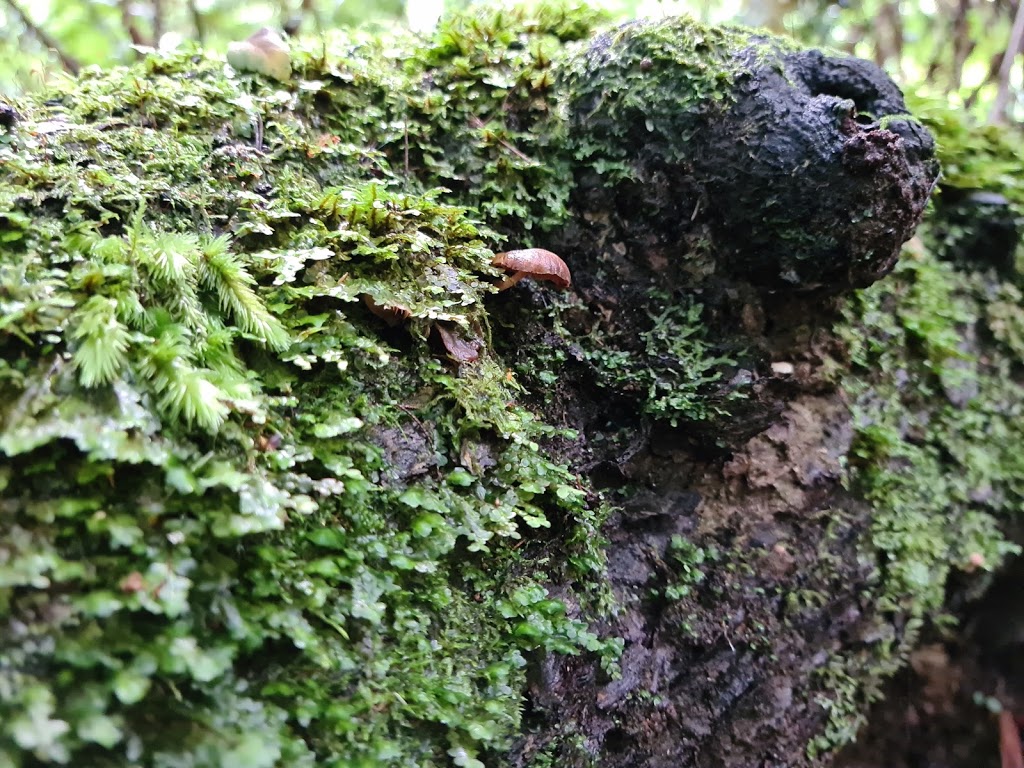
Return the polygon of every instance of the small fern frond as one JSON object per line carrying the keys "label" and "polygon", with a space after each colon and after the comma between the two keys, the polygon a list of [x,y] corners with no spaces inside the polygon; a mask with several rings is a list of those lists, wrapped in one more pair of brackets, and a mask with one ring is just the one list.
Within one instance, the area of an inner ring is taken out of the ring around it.
{"label": "small fern frond", "polygon": [[138,371],[142,380],[155,382],[157,389],[162,389],[162,377],[168,376],[175,362],[179,360],[191,364],[194,352],[190,343],[190,337],[186,328],[174,322],[164,308],[154,308],[146,312],[145,318],[146,322],[145,329],[151,340],[144,350],[138,361]]}
{"label": "small fern frond", "polygon": [[213,318],[207,318],[205,337],[197,346],[197,360],[204,366],[226,377],[242,377],[244,369],[242,363],[236,355],[234,347],[235,332],[225,327],[217,320]]}
{"label": "small fern frond", "polygon": [[193,330],[199,330],[209,319],[195,290],[191,285],[185,284],[178,290],[169,292],[167,296],[162,296],[166,309],[175,319]]}
{"label": "small fern frond", "polygon": [[167,379],[158,407],[172,418],[182,419],[189,424],[195,424],[210,432],[215,432],[224,421],[228,414],[228,408],[224,402],[225,394],[199,370],[184,363],[174,365],[174,374]]}
{"label": "small fern frond", "polygon": [[146,321],[146,310],[138,293],[132,289],[128,289],[119,293],[115,298],[117,305],[117,316],[122,319],[129,327],[136,329],[143,327]]}
{"label": "small fern frond", "polygon": [[138,207],[132,215],[125,232],[129,248],[129,255],[133,257],[137,251],[140,239],[145,234],[144,223],[146,205],[146,200],[144,196],[140,198]]}
{"label": "small fern frond", "polygon": [[255,281],[246,271],[243,264],[229,251],[230,240],[226,235],[204,241],[202,248],[202,259],[199,266],[200,282],[216,294],[222,311],[231,313],[237,325],[244,331],[256,337],[266,345],[276,350],[283,350],[291,344],[289,335],[278,319],[269,312],[253,288]]}
{"label": "small fern frond", "polygon": [[125,243],[122,238],[113,236],[101,238],[97,236],[90,244],[89,252],[100,262],[110,264],[121,264],[126,263],[128,250]]}
{"label": "small fern frond", "polygon": [[137,264],[141,265],[148,282],[146,286],[149,295],[158,297],[175,319],[193,329],[201,327],[206,317],[198,293],[197,265],[200,257],[198,238],[191,233],[158,232],[145,231],[137,236],[134,258]]}
{"label": "small fern frond", "polygon": [[94,387],[108,383],[113,380],[125,363],[129,340],[129,331],[117,318],[117,303],[114,299],[97,295],[90,298],[68,321],[72,327],[71,338],[78,343],[73,356],[74,363],[78,370],[80,383],[86,387]]}

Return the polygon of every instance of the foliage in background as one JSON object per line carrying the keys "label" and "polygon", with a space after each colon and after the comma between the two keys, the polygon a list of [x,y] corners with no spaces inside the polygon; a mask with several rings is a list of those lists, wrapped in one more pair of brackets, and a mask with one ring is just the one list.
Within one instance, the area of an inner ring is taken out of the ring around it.
{"label": "foliage in background", "polygon": [[[621,18],[688,13],[713,22],[734,21],[790,35],[809,45],[828,46],[874,60],[913,92],[947,99],[993,122],[1022,119],[1024,76],[1020,53],[1024,30],[1024,2],[977,0],[868,0],[854,3],[815,0],[594,0],[594,4]],[[406,23],[417,29],[431,29],[440,14],[469,5],[473,0],[305,0],[115,0],[0,0],[0,93],[38,87],[51,73],[91,64],[127,63],[139,55],[133,46],[172,47],[189,40],[222,52],[228,41],[244,38],[264,24],[302,35],[319,35],[325,30],[346,26]],[[489,0],[476,0],[476,4],[497,5]]]}
{"label": "foliage in background", "polygon": [[1024,33],[1024,13],[1020,2],[989,2],[985,0],[917,0],[908,3],[895,0],[872,0],[834,3],[823,0],[769,0],[765,2],[749,1],[739,20],[793,35],[807,44],[830,46],[874,61],[915,94],[947,97],[951,103],[975,110],[977,116],[999,123],[1011,117],[1021,118],[1020,96],[1022,87],[1021,44]]}

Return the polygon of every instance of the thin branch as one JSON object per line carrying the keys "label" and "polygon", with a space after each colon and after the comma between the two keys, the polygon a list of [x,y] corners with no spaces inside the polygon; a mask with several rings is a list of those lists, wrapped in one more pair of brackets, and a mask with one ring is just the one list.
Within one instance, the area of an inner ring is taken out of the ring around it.
{"label": "thin branch", "polygon": [[131,4],[132,0],[119,0],[119,6],[121,13],[122,26],[129,36],[134,46],[144,46],[147,44],[141,33],[135,24],[134,17],[131,8]]}
{"label": "thin branch", "polygon": [[995,80],[1000,67],[1001,57],[998,55],[991,57],[988,69],[986,75],[978,86],[974,88],[965,100],[964,105],[966,109],[971,109],[980,96],[981,92]]}
{"label": "thin branch", "polygon": [[[537,162],[534,159],[527,155],[507,141],[499,137],[495,136],[497,142],[510,152],[523,161],[533,164]],[[473,116],[469,119],[470,127],[479,130],[485,128],[485,124],[479,117]]]}
{"label": "thin branch", "polygon": [[951,81],[953,90],[959,91],[963,81],[963,70],[967,60],[976,47],[976,41],[972,39],[968,24],[968,13],[970,9],[970,0],[960,0],[953,24],[953,56]]}
{"label": "thin branch", "polygon": [[311,18],[313,22],[314,30],[317,34],[322,33],[324,28],[323,20],[321,16],[314,0],[302,0],[301,5],[301,11],[304,17]]}
{"label": "thin branch", "polygon": [[898,0],[894,2],[887,2],[879,9],[875,26],[876,52],[876,63],[883,67],[887,64],[902,76],[903,68],[903,61],[904,33]]}
{"label": "thin branch", "polygon": [[5,3],[28,31],[32,35],[46,48],[52,50],[58,57],[64,70],[76,76],[80,70],[80,64],[75,58],[64,52],[55,39],[44,30],[35,24],[31,20],[15,0],[5,0]]}
{"label": "thin branch", "polygon": [[906,40],[902,14],[901,14],[898,1],[892,4],[893,16],[894,14],[892,31],[894,40],[893,41],[897,63],[897,70],[901,79],[905,79],[904,56]]}
{"label": "thin branch", "polygon": [[1022,757],[1022,747],[1020,733],[1011,710],[1004,707],[998,715],[1000,753],[1002,768],[1024,768],[1024,757]]}
{"label": "thin branch", "polygon": [[318,34],[322,33],[324,26],[323,20],[313,0],[301,0],[299,8],[292,12],[288,0],[283,0],[282,5],[282,13],[286,19],[283,28],[287,35],[294,36],[303,26],[306,19],[311,19],[313,26],[313,30]]}
{"label": "thin branch", "polygon": [[153,28],[153,36],[154,46],[159,46],[161,38],[164,32],[164,15],[163,0],[152,0]]}
{"label": "thin branch", "polygon": [[990,123],[1003,123],[1007,118],[1007,109],[1010,98],[1012,66],[1017,55],[1021,52],[1022,42],[1024,42],[1024,2],[1018,2],[1008,45],[1003,57],[999,72],[999,84],[997,94],[989,118]]}
{"label": "thin branch", "polygon": [[195,33],[195,38],[201,47],[205,45],[206,32],[205,21],[202,14],[197,5],[195,0],[189,0],[188,4]]}

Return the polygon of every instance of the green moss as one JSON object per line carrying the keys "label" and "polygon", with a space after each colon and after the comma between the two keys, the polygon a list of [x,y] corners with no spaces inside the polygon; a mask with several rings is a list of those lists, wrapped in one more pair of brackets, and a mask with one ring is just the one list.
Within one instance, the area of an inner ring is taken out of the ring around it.
{"label": "green moss", "polygon": [[[885,677],[879,670],[879,663],[872,653],[848,656],[842,654],[834,655],[828,664],[816,670],[816,681],[827,693],[818,694],[814,701],[827,713],[827,721],[822,733],[812,739],[807,748],[807,756],[812,760],[820,760],[839,747],[854,741],[859,731],[867,723],[866,712],[870,704],[882,698],[882,692],[877,682]],[[861,668],[865,661],[864,656],[870,657],[870,665],[877,670],[870,683],[865,684]],[[886,667],[889,675],[901,667],[899,659],[890,659]]]}
{"label": "green moss", "polygon": [[551,400],[560,397],[551,387],[563,373],[567,356],[572,355],[587,365],[595,384],[610,396],[635,401],[637,410],[655,419],[675,426],[709,421],[728,416],[730,407],[745,398],[749,392],[743,384],[723,387],[723,373],[736,368],[736,362],[731,355],[743,350],[725,349],[709,340],[709,330],[704,321],[702,305],[684,295],[672,295],[652,287],[644,298],[650,307],[641,325],[645,330],[609,328],[597,319],[588,319],[589,325],[581,331],[579,320],[587,311],[579,298],[571,296],[551,299],[547,308],[537,312],[561,341],[557,344],[539,344],[518,360],[517,372],[530,389]]}
{"label": "green moss", "polygon": [[672,562],[670,566],[675,574],[675,579],[665,588],[665,597],[672,601],[688,596],[694,587],[704,582],[705,575],[702,569],[706,562],[714,562],[720,555],[714,547],[705,548],[697,546],[679,535],[673,535],[669,548],[669,555]]}
{"label": "green moss", "polygon": [[1011,447],[1021,431],[1014,411],[1021,392],[1010,355],[984,353],[991,339],[986,310],[991,298],[991,275],[962,273],[922,251],[903,259],[893,278],[862,293],[851,307],[851,318],[859,318],[846,336],[854,368],[861,376],[843,384],[855,396],[854,415],[857,431],[851,461],[854,472],[850,483],[875,504],[874,542],[882,554],[884,590],[880,596],[893,609],[921,616],[941,608],[946,577],[951,567],[967,567],[973,552],[993,568],[1010,548],[997,533],[997,519],[1020,508],[1024,487],[1019,483],[1020,461]]}
{"label": "green moss", "polygon": [[[992,271],[964,271],[936,258],[934,248],[926,248],[911,243],[892,276],[851,298],[840,334],[849,357],[835,362],[851,402],[855,436],[849,459],[848,487],[873,505],[869,551],[863,553],[877,564],[869,599],[894,618],[893,626],[880,626],[876,640],[864,649],[835,658],[840,669],[825,672],[821,697],[829,714],[827,732],[810,744],[812,756],[846,743],[856,732],[864,709],[878,694],[877,684],[898,669],[925,621],[944,623],[945,587],[952,571],[995,570],[1006,556],[1020,551],[1001,532],[1024,506],[1024,466],[1016,448],[1024,438],[1020,410],[1024,389],[1020,382],[1022,361],[1017,332],[1024,314],[1014,280],[1000,278]],[[923,243],[932,243],[926,222]]]}
{"label": "green moss", "polygon": [[[756,55],[763,39],[682,22],[634,25],[618,33],[618,55],[576,50],[602,18],[581,6],[565,5],[451,20],[431,40],[351,35],[294,53],[288,85],[234,72],[194,51],[150,54],[136,68],[94,72],[16,107],[25,119],[0,135],[0,452],[0,495],[5,523],[0,554],[0,763],[16,766],[45,761],[101,766],[482,765],[518,735],[527,659],[539,652],[596,653],[610,670],[621,644],[594,636],[585,622],[604,602],[600,498],[539,447],[560,433],[517,404],[518,382],[490,350],[486,298],[497,275],[488,263],[500,240],[564,223],[574,169],[581,160],[612,179],[628,175],[625,130],[640,129],[666,144],[666,159],[682,158],[700,110],[723,108],[741,62],[724,53],[732,45]],[[862,417],[852,484],[876,503],[881,600],[916,617],[936,608],[943,574],[919,576],[981,552],[992,565],[1006,548],[990,522],[1018,502],[1014,382],[975,356],[980,391],[971,406],[931,415],[922,442],[901,449],[896,414],[962,377],[955,326],[981,316],[982,286],[960,302],[940,267],[913,263],[888,287],[862,295],[849,323],[903,301],[897,321],[851,335],[851,355],[862,376],[849,384]],[[698,305],[666,300],[638,340],[596,335],[585,355],[608,391],[637,397],[648,415],[673,422],[702,420],[725,406],[707,391],[730,354],[707,342]],[[1003,285],[987,316],[995,338],[1020,357],[1013,288]],[[438,326],[482,349],[475,363],[454,365],[438,340]],[[701,552],[678,543],[676,597],[696,582]],[[972,435],[1002,429],[1000,445],[980,452]],[[906,368],[928,389],[908,390],[892,372]],[[935,523],[944,494],[953,500],[952,523]],[[633,119],[650,103],[666,107],[650,121]],[[886,358],[889,344],[913,351],[908,361]],[[880,400],[871,395],[876,370],[887,370]],[[552,582],[574,590],[564,602],[547,591]],[[404,319],[392,328],[366,302]],[[951,466],[963,474],[937,482]]]}
{"label": "green moss", "polygon": [[[480,80],[484,57],[464,69],[458,51],[410,43],[406,71],[373,65],[372,47],[399,44],[353,40],[339,58],[299,55],[291,89],[250,76],[225,76],[223,65],[191,54],[153,55],[137,68],[97,74],[18,108],[25,119],[1,137],[0,302],[4,541],[0,551],[0,763],[25,766],[38,760],[96,765],[475,765],[518,733],[525,662],[533,652],[599,653],[609,668],[620,645],[599,639],[543,586],[554,581],[580,585],[573,601],[591,612],[602,591],[601,506],[567,469],[547,459],[537,442],[556,433],[515,403],[517,385],[488,349],[484,300],[496,275],[489,262],[499,236],[442,199],[437,183],[465,181],[466,199],[498,198],[475,184],[474,172],[527,186],[550,171],[522,158],[507,136],[468,124],[466,111],[441,118],[454,104],[485,106],[464,90]],[[514,49],[493,66],[496,80],[528,55],[516,47],[583,34],[591,15],[581,12],[502,27],[492,46]],[[479,362],[458,366],[444,359],[434,328],[438,325],[483,347]],[[453,143],[474,136],[463,159],[437,151],[441,166],[429,164],[428,124]],[[491,108],[540,84],[483,84]],[[540,222],[536,199],[487,215]],[[401,307],[402,323],[391,329],[364,305]],[[437,88],[421,87],[428,60],[436,67]],[[424,149],[405,164],[405,137]],[[487,56],[475,43],[463,55]]]}
{"label": "green moss", "polygon": [[734,364],[733,360],[719,353],[706,339],[707,330],[702,320],[702,306],[688,301],[673,301],[654,292],[651,296],[652,303],[664,309],[651,316],[652,327],[640,334],[641,349],[606,347],[607,340],[598,335],[586,353],[602,376],[602,384],[619,393],[637,393],[640,398],[642,411],[657,419],[666,421],[675,426],[682,422],[695,422],[726,414],[728,406],[724,401],[743,398],[742,390],[733,390],[724,398],[716,397],[710,386],[720,379],[722,370]]}
{"label": "green moss", "polygon": [[965,110],[951,107],[944,102],[911,94],[908,98],[908,104],[917,117],[937,137],[937,155],[942,164],[944,185],[969,190],[984,190],[1003,194],[1015,204],[1019,215],[1024,209],[1024,184],[1019,175],[1020,164],[1019,151],[1020,138],[1019,131],[1001,126],[976,124]]}
{"label": "green moss", "polygon": [[570,95],[571,146],[577,159],[612,180],[631,177],[635,146],[652,145],[667,163],[685,162],[689,157],[696,130],[709,113],[727,108],[734,97],[735,78],[751,64],[741,52],[753,58],[785,49],[788,44],[780,38],[769,38],[743,29],[724,26],[710,27],[685,16],[655,22],[638,20],[603,36],[583,54],[573,58],[565,70],[565,82]]}
{"label": "green moss", "polygon": [[[345,88],[325,87],[320,99],[332,105],[327,119],[333,133],[358,146],[375,146],[386,155],[397,176],[417,178],[432,186],[443,186],[503,231],[516,233],[536,228],[546,229],[565,221],[572,173],[560,148],[564,133],[555,76],[568,44],[588,37],[606,16],[579,3],[554,3],[454,17],[442,22],[430,41],[369,39],[352,48],[350,55],[324,72],[318,52],[311,51],[304,71],[307,78],[342,79]],[[404,59],[401,70],[380,69],[380,60]]]}

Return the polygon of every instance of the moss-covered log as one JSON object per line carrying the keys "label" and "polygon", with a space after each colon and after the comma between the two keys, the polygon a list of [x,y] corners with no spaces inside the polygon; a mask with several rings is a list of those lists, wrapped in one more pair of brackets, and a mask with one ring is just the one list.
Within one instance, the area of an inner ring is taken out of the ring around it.
{"label": "moss-covered log", "polygon": [[[532,11],[450,19],[431,40],[351,37],[292,51],[288,81],[245,73],[196,52],[150,54],[134,68],[92,73],[0,110],[0,384],[2,388],[0,590],[0,765],[333,766],[753,766],[817,764],[853,734],[868,701],[941,603],[951,567],[993,567],[1008,548],[996,531],[997,516],[1020,502],[1014,372],[1021,352],[1015,288],[1001,277],[963,276],[918,246],[879,286],[854,293],[889,271],[920,218],[937,173],[932,141],[883,74],[864,62],[800,51],[776,38],[675,20],[602,31],[600,16],[580,6],[545,6]],[[527,281],[499,294],[491,255],[510,245],[556,249],[572,267],[575,289],[562,295]]]}

